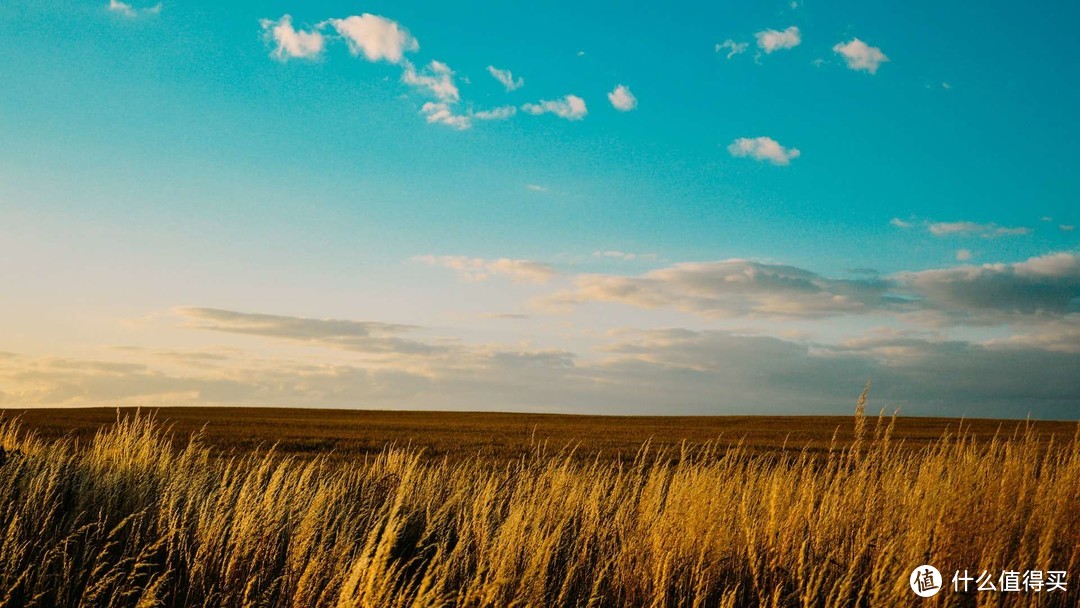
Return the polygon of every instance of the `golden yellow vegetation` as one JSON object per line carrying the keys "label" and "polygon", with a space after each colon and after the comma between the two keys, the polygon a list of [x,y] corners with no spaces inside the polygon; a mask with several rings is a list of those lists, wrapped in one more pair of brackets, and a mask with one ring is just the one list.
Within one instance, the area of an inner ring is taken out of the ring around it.
{"label": "golden yellow vegetation", "polygon": [[[423,461],[480,457],[490,460],[511,461],[532,454],[535,441],[558,447],[573,445],[575,460],[632,460],[646,440],[654,451],[679,452],[682,445],[711,443],[718,451],[737,446],[760,453],[815,451],[826,452],[831,448],[851,446],[855,436],[851,416],[614,416],[489,412],[352,410],[251,407],[166,407],[150,410],[173,445],[185,446],[193,433],[200,433],[200,444],[218,455],[242,453],[274,446],[277,453],[306,459],[316,457],[347,459],[377,455],[389,445],[421,447]],[[899,416],[893,422],[892,439],[911,451],[921,449],[962,426],[965,437],[981,442],[1031,431],[1039,442],[1071,437],[1077,431],[1077,422],[1043,421],[1029,428],[1024,420],[938,418]],[[119,417],[140,415],[139,408],[92,408],[0,409],[0,417],[19,419],[20,427],[46,440],[73,438],[87,445],[99,431],[114,424]]]}
{"label": "golden yellow vegetation", "polygon": [[908,449],[892,437],[893,419],[866,419],[860,410],[854,422],[854,442],[831,450],[764,453],[718,445],[687,446],[659,457],[647,444],[632,460],[583,460],[537,446],[528,455],[502,464],[480,458],[426,460],[415,450],[390,448],[373,457],[299,459],[272,451],[217,457],[195,435],[185,447],[174,449],[158,423],[146,416],[124,418],[80,446],[73,440],[42,440],[21,431],[17,421],[0,424],[0,443],[7,452],[0,467],[0,607],[205,607],[668,606],[1076,606],[1077,593],[942,593],[925,601],[912,595],[907,578],[914,566],[934,563],[948,580],[954,570],[1030,569],[1080,571],[1080,435],[1039,442],[1032,431],[985,442],[950,434],[920,449]]}

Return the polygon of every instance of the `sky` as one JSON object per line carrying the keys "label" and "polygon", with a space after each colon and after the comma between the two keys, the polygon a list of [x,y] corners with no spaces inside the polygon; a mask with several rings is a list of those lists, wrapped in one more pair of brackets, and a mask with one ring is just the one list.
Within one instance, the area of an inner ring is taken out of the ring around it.
{"label": "sky", "polygon": [[245,2],[4,0],[0,13],[0,407],[225,405],[526,411],[617,414],[847,414],[868,380],[875,406],[906,415],[1080,419],[1080,180],[1074,157],[1080,133],[1075,3],[815,1],[654,3],[632,7],[595,2]]}

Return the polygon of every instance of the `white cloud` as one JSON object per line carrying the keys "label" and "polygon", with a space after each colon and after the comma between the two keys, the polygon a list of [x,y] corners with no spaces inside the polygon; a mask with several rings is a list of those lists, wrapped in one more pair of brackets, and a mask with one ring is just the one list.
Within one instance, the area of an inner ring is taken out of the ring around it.
{"label": "white cloud", "polygon": [[1074,231],[1077,227],[1074,225],[1061,224],[1060,226],[1059,224],[1059,229],[1063,231],[1070,232]]}
{"label": "white cloud", "polygon": [[447,103],[456,103],[460,98],[459,90],[453,80],[454,72],[444,63],[432,60],[422,71],[418,72],[410,61],[404,61],[404,69],[401,80],[405,83],[421,89],[425,89],[432,95],[442,102]]}
{"label": "white cloud", "polygon": [[504,276],[516,283],[545,283],[556,275],[555,270],[548,265],[528,260],[502,258],[496,259],[472,258],[465,256],[441,256],[425,255],[414,257],[412,260],[433,266],[449,268],[458,272],[460,276],[470,281],[484,281],[495,276]]}
{"label": "white cloud", "polygon": [[991,233],[983,235],[986,238],[994,238],[1002,236],[1021,236],[1030,234],[1032,230],[1026,227],[995,227]]}
{"label": "white cloud", "polygon": [[881,63],[889,62],[889,58],[877,47],[870,46],[857,37],[846,43],[838,43],[832,49],[844,58],[849,68],[853,70],[864,70],[874,75]]}
{"label": "white cloud", "polygon": [[928,229],[934,236],[942,236],[978,232],[982,231],[986,226],[972,222],[936,222],[928,225]]}
{"label": "white cloud", "polygon": [[403,82],[423,90],[435,97],[437,101],[425,103],[420,110],[430,124],[443,124],[458,130],[470,129],[474,120],[487,121],[504,120],[514,115],[517,110],[515,106],[503,106],[481,111],[458,113],[455,108],[460,99],[460,92],[454,81],[454,72],[444,62],[432,61],[422,70],[418,72],[411,62],[404,60]]}
{"label": "white cloud", "polygon": [[617,259],[627,261],[632,261],[640,259],[647,260],[655,260],[658,256],[654,253],[648,253],[640,254],[615,250],[609,250],[605,251],[595,251],[593,254],[594,257],[609,258]]}
{"label": "white cloud", "polygon": [[385,352],[421,354],[436,352],[440,348],[423,342],[399,337],[403,334],[416,330],[415,326],[408,325],[335,319],[318,319],[262,314],[245,313],[214,308],[182,307],[174,311],[191,322],[189,327],[206,330],[302,341],[350,351],[373,353]]}
{"label": "white cloud", "polygon": [[1080,257],[1073,253],[1059,253],[1029,259],[1023,262],[970,265],[846,279],[830,278],[802,268],[738,259],[709,262],[684,262],[632,276],[617,274],[579,274],[572,276],[573,288],[539,299],[538,304],[556,310],[566,310],[587,302],[619,303],[643,309],[671,308],[713,319],[753,318],[808,319],[853,315],[894,313],[911,322],[937,327],[1039,323],[1069,315],[1080,315]]}
{"label": "white cloud", "polygon": [[430,330],[361,321],[310,319],[219,310],[178,310],[188,321],[189,340],[200,340],[200,332],[213,332],[213,343],[235,339],[237,345],[272,340],[280,355],[268,356],[264,348],[229,348],[227,357],[208,347],[176,354],[199,359],[210,356],[214,365],[178,369],[156,353],[110,354],[115,360],[84,360],[50,357],[0,356],[0,406],[69,405],[264,405],[268,402],[284,406],[393,408],[545,411],[620,414],[846,413],[868,376],[875,380],[874,392],[909,415],[938,414],[1074,419],[1080,392],[1080,319],[1067,320],[1007,339],[983,343],[938,340],[917,334],[876,331],[838,345],[717,330],[623,328],[607,334],[588,358],[557,348],[538,348],[525,344],[472,344],[456,339],[430,336]]}
{"label": "white cloud", "polygon": [[425,115],[426,119],[429,124],[443,124],[458,130],[464,130],[471,127],[471,121],[469,116],[456,114],[454,113],[451,104],[444,102],[426,102],[421,109],[421,113]]}
{"label": "white cloud", "polygon": [[980,322],[997,322],[1010,315],[1059,316],[1073,311],[1080,293],[1080,257],[1069,252],[1029,258],[1025,262],[986,264],[980,266],[968,265],[952,268],[899,273],[892,278],[897,284],[921,299],[920,306],[926,310],[939,311],[953,317]]}
{"label": "white cloud", "polygon": [[791,26],[782,31],[771,29],[762,31],[755,34],[758,47],[768,54],[778,50],[793,48],[801,43],[800,29],[796,26]]}
{"label": "white cloud", "polygon": [[539,192],[547,192],[548,188],[547,187],[535,184],[528,184],[524,187],[530,191]]}
{"label": "white cloud", "polygon": [[934,222],[927,225],[928,231],[935,236],[941,237],[952,236],[979,236],[983,238],[996,238],[1008,236],[1021,236],[1031,234],[1032,229],[1027,227],[1007,227],[999,226],[993,223],[983,224],[967,221],[958,222]]}
{"label": "white cloud", "polygon": [[158,3],[150,7],[144,8],[137,8],[130,4],[117,0],[110,0],[108,7],[110,11],[128,18],[134,18],[141,14],[152,15],[160,14],[162,7],[162,3]]}
{"label": "white cloud", "polygon": [[1031,348],[1055,352],[1080,354],[1080,313],[1073,313],[1056,320],[1038,325],[1024,333],[1019,333],[1005,338],[990,340],[985,345],[992,347],[1010,347]]}
{"label": "white cloud", "polygon": [[[966,237],[975,236],[990,239],[1011,236],[1022,236],[1031,234],[1034,230],[1029,227],[1017,226],[1011,227],[998,225],[994,223],[981,223],[969,221],[943,222],[923,221],[917,222],[923,226],[933,235],[939,237],[946,237],[957,236]],[[889,224],[897,228],[908,229],[914,227],[916,220],[909,221],[894,217]],[[1049,221],[1049,218],[1041,218],[1045,221]]]}
{"label": "white cloud", "polygon": [[276,45],[270,56],[279,60],[284,61],[290,58],[314,58],[321,54],[325,45],[324,36],[316,29],[309,31],[298,31],[293,27],[291,16],[286,14],[276,21],[265,19],[260,21],[266,40]]}
{"label": "white cloud", "polygon": [[514,115],[517,110],[515,106],[506,106],[498,107],[487,110],[457,114],[454,109],[454,105],[449,102],[439,101],[425,103],[421,109],[421,113],[425,115],[427,122],[433,124],[443,124],[459,130],[464,130],[470,128],[474,120],[487,121],[504,120]]}
{"label": "white cloud", "polygon": [[972,259],[972,254],[971,250],[967,249],[961,249],[956,252],[956,260],[961,261],[968,261]]}
{"label": "white cloud", "polygon": [[524,79],[519,77],[516,80],[510,70],[504,69],[499,69],[490,65],[486,68],[490,74],[503,85],[508,92],[516,90],[524,86]]}
{"label": "white cloud", "polygon": [[502,106],[487,110],[479,111],[472,113],[472,117],[478,120],[503,120],[515,115],[517,111],[517,108],[513,106]]}
{"label": "white cloud", "polygon": [[[433,59],[421,69],[405,58],[405,53],[419,51],[419,42],[399,23],[381,16],[365,13],[340,19],[329,19],[306,31],[295,29],[290,15],[283,15],[278,21],[266,19],[260,21],[266,39],[273,44],[272,57],[284,61],[291,58],[316,58],[324,51],[328,40],[344,39],[354,57],[362,54],[369,62],[384,61],[402,66],[401,81],[430,95],[434,100],[422,104],[420,111],[428,123],[446,125],[458,130],[469,129],[475,121],[507,120],[518,112],[518,106],[501,106],[475,111],[469,103],[460,109],[461,92],[455,80],[455,72],[445,63]],[[576,95],[567,95],[560,99],[526,104],[519,108],[532,114],[551,113],[568,120],[581,120],[587,113],[585,101]],[[515,78],[511,72],[488,65],[488,71],[510,91],[525,85],[523,78]],[[612,103],[632,104],[633,97],[628,90],[618,91],[619,95]],[[118,0],[112,0],[111,9],[129,14],[136,10]],[[324,34],[327,27],[335,31],[338,36]]]}
{"label": "white cloud", "polygon": [[631,111],[637,107],[637,99],[626,85],[619,84],[608,95],[608,99],[615,108],[620,111]]}
{"label": "white cloud", "polygon": [[120,14],[127,17],[136,17],[136,10],[129,4],[116,0],[110,0],[108,7],[110,11]]}
{"label": "white cloud", "polygon": [[671,308],[713,319],[742,317],[806,319],[872,312],[887,305],[884,299],[888,285],[876,277],[861,279],[831,279],[810,271],[790,266],[764,263],[741,259],[731,259],[713,262],[685,262],[633,276],[613,274],[580,274],[573,277],[574,288],[542,299],[539,303],[554,309],[561,309],[588,302],[620,303],[644,309]]}
{"label": "white cloud", "polygon": [[754,138],[738,138],[728,146],[728,150],[731,155],[737,157],[749,157],[761,161],[768,161],[776,165],[788,165],[790,160],[800,156],[800,151],[795,148],[786,148],[770,137],[756,137]]}
{"label": "white cloud", "polygon": [[462,114],[456,113],[454,104],[442,101],[424,103],[420,111],[425,117],[428,123],[435,124],[443,124],[459,130],[471,129],[474,120],[485,121],[505,120],[516,114],[517,109],[513,106],[503,106],[481,111],[470,112]]}
{"label": "white cloud", "polygon": [[380,16],[365,13],[359,16],[350,16],[344,19],[331,19],[326,22],[345,38],[353,55],[363,54],[371,62],[383,60],[396,64],[401,62],[405,53],[419,50],[419,43],[406,29],[396,22]]}
{"label": "white cloud", "polygon": [[552,113],[559,117],[569,120],[581,120],[587,113],[587,109],[585,101],[581,98],[572,94],[568,94],[564,98],[556,100],[542,100],[537,104],[530,103],[522,106],[522,110],[530,114],[537,115],[548,113]]}
{"label": "white cloud", "polygon": [[731,39],[727,39],[722,43],[716,45],[714,50],[718,53],[727,50],[726,58],[730,59],[737,55],[746,51],[749,45],[747,42],[737,42]]}

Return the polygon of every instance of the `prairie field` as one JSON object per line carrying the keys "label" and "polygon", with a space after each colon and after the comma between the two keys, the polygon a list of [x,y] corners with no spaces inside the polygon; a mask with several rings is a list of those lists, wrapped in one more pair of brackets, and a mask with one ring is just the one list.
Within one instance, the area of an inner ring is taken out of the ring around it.
{"label": "prairie field", "polygon": [[[925,600],[912,594],[907,577],[918,564],[934,564],[948,581],[954,571],[1047,570],[1080,571],[1080,437],[1075,423],[910,420],[864,415],[861,404],[854,417],[819,419],[594,419],[483,414],[313,413],[307,426],[288,423],[289,411],[201,413],[166,409],[153,415],[109,410],[6,413],[0,429],[0,607],[201,607],[656,606],[1076,606],[1077,590],[1031,593],[945,591]],[[343,430],[340,417],[369,422]],[[475,439],[460,446],[459,435]]]}
{"label": "prairie field", "polygon": [[[216,456],[273,448],[278,453],[303,459],[316,458],[345,459],[377,455],[390,446],[419,452],[422,460],[475,458],[504,461],[532,454],[537,443],[544,443],[550,451],[571,448],[573,460],[631,460],[647,441],[653,451],[677,452],[683,444],[698,445],[709,443],[721,450],[738,446],[755,453],[820,453],[852,444],[855,429],[849,416],[615,416],[480,412],[356,410],[277,408],[174,407],[152,409],[94,408],[0,409],[0,417],[19,420],[19,425],[44,440],[71,439],[84,445],[122,417],[151,416],[159,423],[159,430],[177,447],[185,446],[192,434],[199,433],[200,444]],[[969,439],[983,443],[1029,432],[1039,442],[1072,437],[1078,429],[1076,422],[1042,421],[1032,426],[1021,420],[936,418],[900,416],[893,421],[893,445],[904,450],[922,449],[948,434],[962,433]]]}

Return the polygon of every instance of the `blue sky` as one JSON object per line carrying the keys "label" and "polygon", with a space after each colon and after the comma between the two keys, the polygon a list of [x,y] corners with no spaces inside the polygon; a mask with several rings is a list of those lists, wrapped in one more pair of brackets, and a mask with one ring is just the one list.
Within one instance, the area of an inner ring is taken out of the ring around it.
{"label": "blue sky", "polygon": [[[1075,417],[1080,403],[1080,268],[1076,230],[1080,173],[1073,169],[1080,87],[1071,65],[1079,44],[1068,30],[1079,9],[1069,4],[813,2],[693,3],[613,9],[606,3],[259,3],[15,2],[0,5],[0,276],[7,286],[0,308],[0,403],[7,405],[220,404],[521,409],[623,413],[845,412],[868,376],[885,402],[909,413]],[[275,386],[266,374],[294,379]]]}

